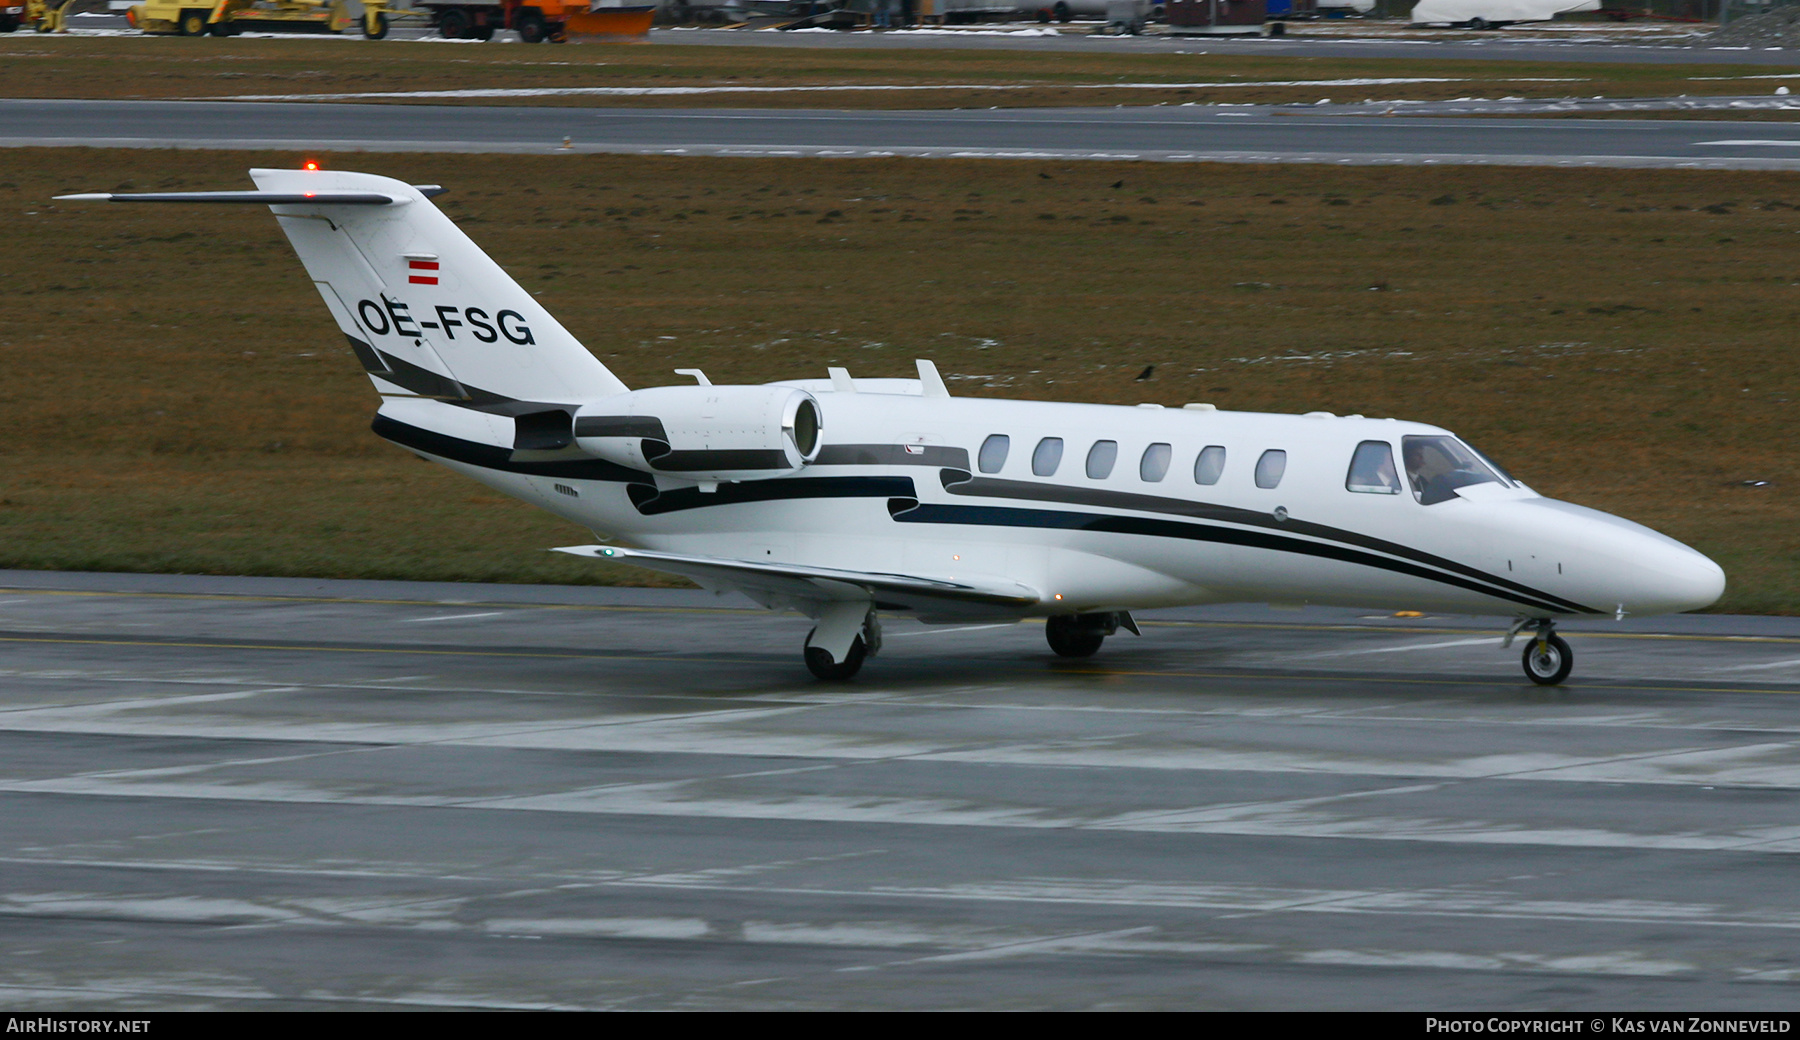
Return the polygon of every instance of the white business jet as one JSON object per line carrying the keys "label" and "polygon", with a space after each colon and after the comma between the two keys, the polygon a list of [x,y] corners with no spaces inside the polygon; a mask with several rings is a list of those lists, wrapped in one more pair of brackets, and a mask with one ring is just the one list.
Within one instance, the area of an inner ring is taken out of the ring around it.
{"label": "white business jet", "polygon": [[804,645],[804,662],[820,679],[847,679],[881,647],[879,615],[907,615],[929,624],[1044,617],[1049,645],[1059,656],[1088,657],[1120,627],[1136,633],[1132,609],[1241,601],[1508,615],[1515,619],[1503,645],[1529,629],[1522,664],[1532,682],[1555,685],[1569,675],[1573,654],[1554,628],[1559,617],[1685,612],[1715,603],[1725,587],[1722,569],[1697,551],[1632,521],[1538,495],[1450,432],[1427,424],[1315,412],[1302,415],[953,398],[930,361],[917,361],[919,379],[856,379],[838,367],[828,377],[757,385],[712,385],[699,370],[677,370],[694,384],[630,390],[428,200],[441,190],[362,173],[300,170],[252,169],[256,192],[65,195],[66,200],[268,204],[382,398],[372,430],[412,452],[600,533],[609,544],[563,547],[564,552],[672,573],[817,620]]}

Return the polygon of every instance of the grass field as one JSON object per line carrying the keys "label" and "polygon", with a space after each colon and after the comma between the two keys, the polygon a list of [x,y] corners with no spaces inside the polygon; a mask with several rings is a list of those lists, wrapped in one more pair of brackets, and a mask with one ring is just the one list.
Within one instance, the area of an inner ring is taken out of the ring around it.
{"label": "grass field", "polygon": [[[914,356],[934,358],[959,394],[1396,415],[1457,429],[1541,491],[1648,522],[1720,559],[1732,579],[1724,611],[1800,611],[1800,465],[1794,324],[1800,309],[1800,182],[1780,173],[1490,168],[1231,166],[918,160],[792,160],[358,155],[346,165],[453,188],[439,203],[632,386],[672,382],[670,368],[698,364],[721,383],[819,375],[832,363],[866,376],[909,374]],[[500,580],[608,581],[618,573],[541,551],[587,534],[414,459],[366,431],[376,400],[272,220],[262,212],[48,203],[60,190],[241,189],[247,166],[296,162],[289,154],[12,149],[0,161],[0,240],[8,243],[13,285],[0,298],[1,405],[12,433],[0,446],[0,566]]]}
{"label": "grass field", "polygon": [[[0,37],[0,98],[159,98],[278,97],[455,90],[603,88],[758,88],[757,92],[662,95],[554,95],[506,99],[507,105],[917,108],[1209,103],[1263,103],[1520,96],[1529,98],[1765,94],[1781,85],[1768,66],[1283,57],[1248,54],[1112,54],[954,49],[862,50],[711,46],[586,44],[558,47],[373,42],[350,39],[237,39],[141,37],[49,37],[23,33]],[[765,88],[834,88],[848,85],[908,87],[904,90],[808,90],[782,93]],[[425,98],[423,104],[495,103],[490,99]],[[1368,79],[1437,80],[1388,84],[1349,82]],[[1120,87],[1120,83],[1171,85],[1149,89]]]}

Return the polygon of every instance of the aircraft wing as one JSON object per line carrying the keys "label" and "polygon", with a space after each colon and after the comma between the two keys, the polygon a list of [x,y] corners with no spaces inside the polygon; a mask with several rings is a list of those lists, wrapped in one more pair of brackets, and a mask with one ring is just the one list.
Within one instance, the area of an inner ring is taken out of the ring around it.
{"label": "aircraft wing", "polygon": [[927,615],[982,614],[992,613],[1016,615],[1041,601],[1040,593],[1026,586],[1001,579],[946,579],[672,553],[615,546],[587,545],[556,548],[552,551],[638,565],[645,568],[689,577],[709,587],[723,586],[741,591],[760,601],[818,601],[871,598],[885,610],[904,609]]}

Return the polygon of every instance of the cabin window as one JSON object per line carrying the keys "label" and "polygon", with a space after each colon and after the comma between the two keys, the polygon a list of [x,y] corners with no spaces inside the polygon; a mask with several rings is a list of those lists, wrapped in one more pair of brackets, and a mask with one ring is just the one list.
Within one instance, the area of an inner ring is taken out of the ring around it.
{"label": "cabin window", "polygon": [[1280,449],[1268,449],[1260,456],[1254,470],[1254,479],[1257,487],[1263,489],[1273,489],[1279,486],[1285,471],[1287,453]]}
{"label": "cabin window", "polygon": [[1008,456],[1010,445],[1010,436],[995,434],[986,438],[978,451],[978,465],[981,472],[989,474],[1001,472]]}
{"label": "cabin window", "polygon": [[1479,454],[1452,436],[1438,435],[1434,436],[1405,436],[1402,442],[1402,454],[1408,480],[1416,499],[1424,505],[1432,505],[1453,498],[1457,489],[1475,484],[1504,482],[1483,460]]}
{"label": "cabin window", "polygon": [[1112,440],[1095,441],[1086,458],[1086,474],[1091,479],[1104,479],[1110,475],[1116,463],[1118,452],[1118,443]]}
{"label": "cabin window", "polygon": [[1153,443],[1146,448],[1140,460],[1140,479],[1146,482],[1161,482],[1166,475],[1170,464],[1172,453],[1171,445],[1167,443]]}
{"label": "cabin window", "polygon": [[1345,486],[1350,492],[1377,494],[1399,494],[1401,489],[1390,443],[1383,441],[1364,441],[1357,446],[1349,467]]}
{"label": "cabin window", "polygon": [[1226,448],[1214,445],[1205,447],[1197,457],[1194,468],[1194,478],[1197,485],[1213,485],[1219,481],[1226,461]]}
{"label": "cabin window", "polygon": [[1063,451],[1063,439],[1055,437],[1046,437],[1041,440],[1034,451],[1032,461],[1032,470],[1035,476],[1052,476],[1059,467]]}

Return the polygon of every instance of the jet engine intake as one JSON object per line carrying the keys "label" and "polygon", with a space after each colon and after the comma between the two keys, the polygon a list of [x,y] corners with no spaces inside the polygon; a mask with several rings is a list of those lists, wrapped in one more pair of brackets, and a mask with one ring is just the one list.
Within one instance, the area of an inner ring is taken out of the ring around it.
{"label": "jet engine intake", "polygon": [[585,452],[629,467],[703,483],[764,479],[795,473],[816,459],[821,445],[820,409],[811,393],[791,387],[746,385],[651,387],[583,405],[574,416],[575,443]]}

